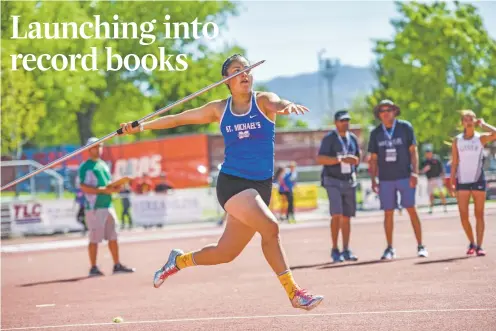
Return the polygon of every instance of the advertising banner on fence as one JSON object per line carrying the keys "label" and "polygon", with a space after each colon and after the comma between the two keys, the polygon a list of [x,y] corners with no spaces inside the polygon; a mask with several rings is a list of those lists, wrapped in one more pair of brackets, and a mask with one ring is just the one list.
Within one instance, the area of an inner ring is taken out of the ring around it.
{"label": "advertising banner on fence", "polygon": [[191,195],[185,196],[178,194],[156,194],[154,195],[131,195],[130,199],[131,203],[131,214],[134,225],[138,226],[143,225],[161,225],[184,223],[188,223],[196,221],[201,221],[203,212],[201,202],[199,198]]}
{"label": "advertising banner on fence", "polygon": [[20,201],[18,202],[14,202],[10,205],[11,225],[11,229],[12,233],[17,233],[21,234],[28,233],[45,233],[46,226],[43,222],[42,216],[41,214],[42,210],[41,203],[37,201]]}
{"label": "advertising banner on fence", "polygon": [[52,200],[14,201],[10,203],[11,231],[14,234],[47,234],[61,231],[62,232],[80,230],[84,227],[80,224],[76,222],[76,211],[73,201],[68,199],[61,199],[59,200]]}
{"label": "advertising banner on fence", "polygon": [[62,199],[58,200],[51,200],[42,202],[42,209],[43,213],[44,221],[47,226],[54,231],[60,231],[65,232],[70,231],[83,230],[84,228],[82,224],[77,222],[76,215],[77,215],[78,207],[73,200],[67,199]]}
{"label": "advertising banner on fence", "polygon": [[148,141],[141,141],[127,144],[117,145],[111,145],[105,148],[102,158],[111,165],[113,177],[116,179],[126,176],[138,178],[146,174],[154,180],[158,179],[162,173],[166,173],[169,183],[172,187],[177,188],[204,186],[208,185],[208,161],[207,136],[202,134],[197,135],[179,136]]}

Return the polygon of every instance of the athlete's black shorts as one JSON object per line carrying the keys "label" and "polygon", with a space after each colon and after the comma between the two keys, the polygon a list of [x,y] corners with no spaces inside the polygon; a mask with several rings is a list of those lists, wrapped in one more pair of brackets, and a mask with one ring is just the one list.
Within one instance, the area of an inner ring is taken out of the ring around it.
{"label": "athlete's black shorts", "polygon": [[479,181],[472,183],[468,183],[462,184],[457,182],[456,186],[456,190],[459,191],[486,191],[486,181],[484,180],[479,180]]}
{"label": "athlete's black shorts", "polygon": [[224,210],[225,203],[233,196],[247,189],[255,189],[260,195],[263,201],[268,205],[270,204],[272,189],[272,180],[271,178],[264,180],[256,181],[258,180],[251,180],[235,176],[230,175],[220,172],[217,181],[216,189],[218,201]]}

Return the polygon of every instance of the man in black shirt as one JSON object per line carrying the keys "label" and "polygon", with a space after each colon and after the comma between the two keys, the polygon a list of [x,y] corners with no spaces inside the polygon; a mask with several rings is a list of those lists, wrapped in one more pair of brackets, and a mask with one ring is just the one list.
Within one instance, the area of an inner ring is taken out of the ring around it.
{"label": "man in black shirt", "polygon": [[444,169],[443,164],[439,157],[433,154],[432,148],[427,147],[425,151],[425,159],[421,165],[421,173],[425,174],[428,180],[428,191],[430,198],[430,202],[429,213],[431,214],[433,211],[434,197],[434,193],[437,188],[444,207],[444,211],[447,212],[446,201],[444,191]]}
{"label": "man in black shirt", "polygon": [[163,171],[160,176],[160,183],[156,185],[155,190],[155,192],[160,193],[168,193],[168,191],[173,189],[172,186],[169,185],[166,180],[166,175]]}
{"label": "man in black shirt", "polygon": [[[341,262],[345,260],[349,260],[356,261],[358,258],[353,254],[349,248],[350,226],[350,218],[356,215],[356,169],[359,163],[360,152],[357,137],[349,131],[349,125],[350,117],[346,109],[335,113],[335,122],[336,128],[323,138],[317,158],[317,163],[323,165],[322,176],[322,184],[327,190],[330,205],[331,223],[331,233],[332,247],[331,256],[334,262]],[[341,254],[338,247],[338,238],[340,228],[342,232],[343,246],[343,251]]]}
{"label": "man in black shirt", "polygon": [[122,205],[123,211],[122,209],[121,220],[121,229],[122,231],[125,227],[125,218],[129,219],[128,220],[128,227],[130,230],[133,226],[132,218],[130,212],[131,205],[130,200],[131,191],[129,185],[130,184],[125,184],[123,188],[120,192],[120,194]]}

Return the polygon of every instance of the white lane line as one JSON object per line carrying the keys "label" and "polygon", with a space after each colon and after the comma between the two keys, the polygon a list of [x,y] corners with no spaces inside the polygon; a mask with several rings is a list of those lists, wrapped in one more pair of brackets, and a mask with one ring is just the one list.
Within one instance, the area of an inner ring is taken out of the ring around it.
{"label": "white lane line", "polygon": [[[433,309],[411,310],[376,311],[352,312],[322,313],[308,313],[294,314],[272,315],[237,316],[212,317],[200,318],[167,319],[159,320],[125,321],[118,324],[149,324],[170,323],[193,322],[225,321],[232,320],[259,319],[287,318],[318,317],[361,315],[376,315],[399,314],[432,313],[472,312],[477,311],[483,312],[488,311],[496,311],[496,308],[462,308],[458,309]],[[0,329],[5,331],[16,330],[24,330],[47,329],[58,328],[79,327],[102,326],[115,326],[117,323],[82,323],[80,324],[71,324],[61,325],[43,326],[21,327]]]}
{"label": "white lane line", "polygon": [[57,304],[39,304],[41,305],[36,305],[37,308],[48,307],[52,307],[56,305]]}

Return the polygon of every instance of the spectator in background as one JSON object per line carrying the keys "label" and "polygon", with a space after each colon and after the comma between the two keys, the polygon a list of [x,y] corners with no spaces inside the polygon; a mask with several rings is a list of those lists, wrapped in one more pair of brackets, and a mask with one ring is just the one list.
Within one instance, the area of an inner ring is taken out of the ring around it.
{"label": "spectator in background", "polygon": [[279,192],[280,195],[284,196],[287,203],[286,216],[286,220],[290,223],[295,223],[294,208],[294,201],[293,188],[295,184],[294,177],[294,172],[295,164],[291,164],[288,170],[282,170],[278,176]]}
{"label": "spectator in background", "polygon": [[[356,175],[357,167],[360,161],[360,151],[357,137],[349,131],[349,124],[350,118],[349,114],[346,110],[342,110],[335,113],[335,121],[336,129],[327,134],[322,141],[317,158],[317,163],[323,165],[322,174],[322,184],[327,192],[330,206],[331,222],[331,239],[332,243],[331,256],[333,262],[343,262],[344,260],[357,261],[358,259],[349,248],[349,242],[351,229],[350,220],[356,213],[356,188],[357,184]],[[343,250],[341,254],[338,245],[338,241],[340,229],[342,234]]]}
{"label": "spectator in background", "polygon": [[[161,194],[166,194],[170,191],[168,190],[174,189],[168,184],[167,184],[165,171],[164,173],[163,171],[160,176],[160,180],[159,184],[157,184],[155,188],[155,192]],[[163,224],[157,224],[158,229],[163,227]]]}
{"label": "spectator in background", "polygon": [[390,100],[382,100],[374,109],[374,116],[382,122],[370,134],[368,150],[370,154],[370,167],[372,175],[372,189],[379,194],[381,208],[384,212],[384,224],[387,246],[381,258],[389,260],[395,258],[396,254],[393,244],[394,210],[398,207],[397,192],[401,197],[401,205],[408,211],[417,242],[417,256],[422,257],[427,257],[428,253],[422,242],[422,233],[420,220],[415,206],[416,190],[419,172],[417,143],[413,127],[409,122],[397,119],[400,113],[400,108]]}
{"label": "spectator in background", "polygon": [[166,179],[166,175],[165,172],[162,172],[160,176],[160,180],[159,184],[157,184],[155,188],[155,192],[160,193],[168,193],[168,191],[173,189],[173,187],[168,184]]}
{"label": "spectator in background", "polygon": [[294,187],[296,186],[297,180],[297,175],[298,177],[296,165],[297,167],[296,161],[292,161],[289,166],[287,175],[287,180],[290,184],[291,198],[290,196],[291,202],[291,209],[289,212],[290,216],[291,216],[293,221],[295,221],[294,211],[295,207],[294,198]]}
{"label": "spectator in background", "polygon": [[291,174],[291,180],[295,183],[296,183],[298,174],[297,173],[297,169],[296,167],[297,165],[295,161],[292,161],[289,166],[289,171]]}
{"label": "spectator in background", "polygon": [[[111,253],[114,264],[113,273],[127,273],[134,272],[135,268],[128,268],[120,263],[119,254],[119,250],[115,228],[117,218],[112,203],[112,194],[119,192],[121,188],[116,186],[112,186],[110,170],[108,166],[101,158],[103,150],[103,143],[88,149],[90,158],[80,165],[79,170],[80,185],[81,189],[85,194],[85,214],[86,220],[89,230],[89,241],[88,250],[91,266],[89,277],[104,275],[96,265],[98,244],[104,239],[108,240],[108,246]],[[98,138],[93,137],[87,140],[87,145],[97,142]]]}
{"label": "spectator in background", "polygon": [[444,181],[445,186],[449,191],[450,189],[450,181],[451,173],[452,161],[451,152],[448,156],[448,158],[444,164],[444,172],[445,176]]}
{"label": "spectator in background", "polygon": [[130,209],[131,205],[130,200],[131,191],[129,185],[130,184],[125,184],[120,192],[120,194],[122,205],[123,211],[122,209],[121,222],[121,229],[125,229],[125,220],[127,217],[128,223],[128,227],[130,230],[133,226],[132,218],[130,214]]}
{"label": "spectator in background", "polygon": [[444,192],[444,185],[443,181],[444,175],[444,169],[443,164],[441,160],[438,156],[433,154],[433,151],[431,147],[427,147],[425,150],[425,158],[421,165],[421,173],[426,175],[428,182],[428,192],[430,199],[429,213],[432,214],[433,210],[435,196],[433,195],[436,189],[439,193],[440,197],[444,206],[444,212],[447,212],[446,200]]}
{"label": "spectator in background", "polygon": [[273,180],[273,187],[276,188],[279,194],[280,207],[278,220],[282,222],[285,218],[285,212],[287,209],[287,203],[286,196],[280,193],[280,183],[283,179],[284,173],[284,167],[279,167],[275,170]]}
{"label": "spectator in background", "polygon": [[85,219],[85,199],[84,194],[80,187],[76,189],[75,203],[78,205],[77,222],[82,224],[84,228],[83,232],[83,236],[85,235],[88,230]]}
{"label": "spectator in background", "polygon": [[143,173],[142,179],[138,182],[137,189],[137,193],[140,194],[147,194],[153,191],[154,191],[154,186],[153,182],[147,173],[145,173],[144,175]]}

